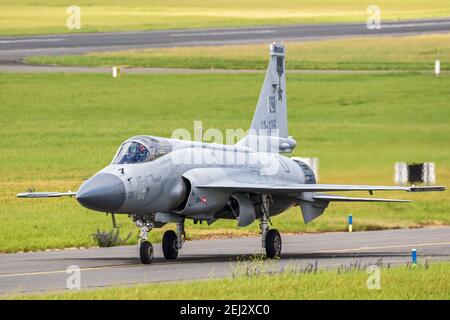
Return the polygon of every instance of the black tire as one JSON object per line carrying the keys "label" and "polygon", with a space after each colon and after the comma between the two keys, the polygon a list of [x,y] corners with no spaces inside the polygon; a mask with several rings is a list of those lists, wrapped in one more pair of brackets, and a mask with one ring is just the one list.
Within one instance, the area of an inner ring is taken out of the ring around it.
{"label": "black tire", "polygon": [[140,245],[140,258],[142,263],[145,264],[151,264],[153,259],[154,253],[153,247],[150,241],[142,241]]}
{"label": "black tire", "polygon": [[281,253],[282,245],[281,237],[279,233],[276,229],[271,229],[267,232],[265,244],[266,242],[266,254],[267,258],[271,259],[275,258],[280,257]]}
{"label": "black tire", "polygon": [[171,230],[167,230],[164,234],[162,241],[162,245],[164,257],[169,260],[173,260],[177,259],[178,254],[177,241],[177,236],[175,232]]}

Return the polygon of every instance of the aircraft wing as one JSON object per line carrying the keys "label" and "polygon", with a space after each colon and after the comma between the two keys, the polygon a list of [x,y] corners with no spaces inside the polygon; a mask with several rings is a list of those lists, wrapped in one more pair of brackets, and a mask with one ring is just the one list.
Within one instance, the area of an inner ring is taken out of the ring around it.
{"label": "aircraft wing", "polygon": [[370,198],[352,197],[340,196],[336,195],[320,194],[316,194],[311,197],[315,200],[325,201],[330,202],[328,201],[341,202],[411,202],[411,200],[388,199],[376,198]]}
{"label": "aircraft wing", "polygon": [[69,196],[71,197],[76,195],[76,192],[67,192],[63,193],[59,192],[30,192],[26,193],[21,193],[17,194],[17,197],[20,198],[49,198],[58,197]]}
{"label": "aircraft wing", "polygon": [[264,184],[235,182],[228,180],[227,181],[198,185],[199,188],[209,188],[225,190],[231,190],[237,192],[250,192],[275,194],[280,193],[320,192],[335,191],[368,191],[371,193],[374,191],[400,191],[415,192],[438,191],[444,191],[446,187],[440,186],[381,186],[359,185],[319,184],[272,184],[262,183]]}

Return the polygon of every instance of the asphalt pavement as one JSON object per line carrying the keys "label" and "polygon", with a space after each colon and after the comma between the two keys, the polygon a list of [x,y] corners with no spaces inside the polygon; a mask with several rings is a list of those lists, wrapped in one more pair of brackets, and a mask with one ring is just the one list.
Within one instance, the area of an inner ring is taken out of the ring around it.
{"label": "asphalt pavement", "polygon": [[382,22],[380,29],[369,30],[364,23],[310,24],[237,28],[201,29],[184,29],[156,31],[121,32],[99,33],[85,33],[31,36],[16,36],[0,37],[0,63],[19,63],[27,56],[44,55],[77,54],[96,51],[110,51],[140,48],[172,47],[187,46],[237,44],[256,43],[269,43],[274,41],[313,40],[340,37],[378,36],[385,35],[399,35],[450,32],[450,18],[445,19],[423,20],[413,20]]}
{"label": "asphalt pavement", "polygon": [[[44,252],[0,254],[0,294],[10,294],[34,291],[63,290],[67,289],[67,280],[70,275],[67,271],[68,266],[78,266],[81,271],[81,288],[102,287],[116,285],[127,285],[171,281],[200,279],[231,276],[237,269],[237,260],[248,260],[255,254],[262,253],[260,237],[247,237],[227,239],[186,241],[177,261],[168,261],[164,259],[160,244],[155,245],[155,258],[153,264],[144,266],[140,263],[137,246],[127,246],[107,248],[76,249]],[[301,268],[316,264],[320,268],[336,268],[340,266],[358,263],[365,265],[373,264],[381,261],[384,265],[405,265],[411,258],[411,249],[416,248],[419,263],[443,261],[450,261],[450,227],[434,227],[421,229],[407,229],[348,233],[340,232],[313,234],[283,235],[283,255],[275,264],[275,268],[290,267]]]}

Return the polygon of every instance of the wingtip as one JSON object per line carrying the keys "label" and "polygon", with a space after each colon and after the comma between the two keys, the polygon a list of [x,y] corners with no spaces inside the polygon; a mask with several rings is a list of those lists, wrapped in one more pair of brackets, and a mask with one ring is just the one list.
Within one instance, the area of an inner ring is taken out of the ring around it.
{"label": "wingtip", "polygon": [[447,187],[443,186],[413,186],[407,191],[414,192],[432,192],[445,191]]}

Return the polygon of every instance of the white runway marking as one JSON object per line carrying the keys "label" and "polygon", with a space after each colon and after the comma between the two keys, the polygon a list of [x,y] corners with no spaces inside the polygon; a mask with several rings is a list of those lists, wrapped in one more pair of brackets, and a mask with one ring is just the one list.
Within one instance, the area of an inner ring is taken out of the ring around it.
{"label": "white runway marking", "polygon": [[381,29],[396,28],[415,27],[433,26],[444,25],[450,25],[450,21],[446,21],[442,22],[420,22],[412,23],[392,24],[381,24]]}
{"label": "white runway marking", "polygon": [[450,242],[436,242],[434,243],[417,243],[413,244],[395,245],[380,246],[370,247],[350,248],[346,249],[331,250],[327,250],[317,251],[319,253],[335,253],[354,252],[366,250],[370,250],[391,249],[399,248],[416,247],[433,246],[450,245]]}
{"label": "white runway marking", "polygon": [[232,31],[212,32],[206,32],[190,33],[170,34],[171,37],[175,37],[194,36],[203,36],[222,35],[229,35],[250,34],[265,34],[276,33],[276,30],[252,30],[244,31],[246,30],[241,30],[239,31]]}
{"label": "white runway marking", "polygon": [[19,43],[27,43],[49,42],[58,42],[66,40],[67,39],[61,38],[57,38],[55,39],[27,39],[9,40],[0,40],[0,44],[4,44]]}

